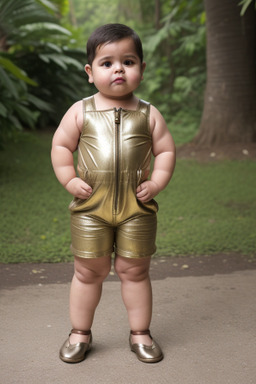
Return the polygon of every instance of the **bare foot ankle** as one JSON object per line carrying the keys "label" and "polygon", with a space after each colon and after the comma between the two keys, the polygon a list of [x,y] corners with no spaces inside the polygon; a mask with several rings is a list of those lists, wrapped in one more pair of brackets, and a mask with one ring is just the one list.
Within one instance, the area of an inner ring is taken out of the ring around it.
{"label": "bare foot ankle", "polygon": [[132,335],[132,344],[143,344],[147,346],[151,346],[152,344],[152,340],[149,335]]}
{"label": "bare foot ankle", "polygon": [[90,335],[83,335],[75,334],[71,334],[69,338],[69,340],[70,344],[85,343],[89,343],[90,339]]}

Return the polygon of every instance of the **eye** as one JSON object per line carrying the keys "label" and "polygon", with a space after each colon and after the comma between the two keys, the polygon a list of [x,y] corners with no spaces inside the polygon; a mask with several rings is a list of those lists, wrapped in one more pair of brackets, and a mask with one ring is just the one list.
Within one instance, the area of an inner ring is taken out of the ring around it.
{"label": "eye", "polygon": [[128,59],[124,61],[124,65],[129,66],[133,65],[134,63],[132,60]]}
{"label": "eye", "polygon": [[112,64],[111,63],[110,61],[107,61],[103,63],[102,66],[108,68],[110,68]]}

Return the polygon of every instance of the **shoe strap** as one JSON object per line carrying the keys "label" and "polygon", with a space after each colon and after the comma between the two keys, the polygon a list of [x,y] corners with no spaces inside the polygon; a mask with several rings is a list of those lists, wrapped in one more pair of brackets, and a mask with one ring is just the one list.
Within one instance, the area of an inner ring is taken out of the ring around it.
{"label": "shoe strap", "polygon": [[91,334],[91,330],[85,331],[74,329],[72,329],[71,332],[71,334],[87,335],[90,335]]}
{"label": "shoe strap", "polygon": [[131,330],[130,334],[135,336],[136,335],[150,335],[150,330],[140,331],[133,331]]}

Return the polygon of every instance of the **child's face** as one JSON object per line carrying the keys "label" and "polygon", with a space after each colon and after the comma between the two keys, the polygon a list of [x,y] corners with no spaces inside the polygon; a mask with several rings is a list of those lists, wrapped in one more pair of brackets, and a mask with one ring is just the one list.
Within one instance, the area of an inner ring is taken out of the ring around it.
{"label": "child's face", "polygon": [[91,67],[88,63],[85,67],[85,70],[89,77],[89,82],[94,84],[100,93],[109,98],[128,98],[139,85],[143,77],[143,74],[146,64],[141,62],[136,52],[133,40],[130,38],[126,38],[115,42],[99,46],[97,49],[95,58]]}

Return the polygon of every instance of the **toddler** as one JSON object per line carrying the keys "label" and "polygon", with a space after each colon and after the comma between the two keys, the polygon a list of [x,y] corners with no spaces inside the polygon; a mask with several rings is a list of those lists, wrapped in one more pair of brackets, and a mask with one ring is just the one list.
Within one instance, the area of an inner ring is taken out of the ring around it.
{"label": "toddler", "polygon": [[[74,273],[70,293],[70,316],[72,327],[71,333],[60,350],[60,359],[69,363],[76,363],[82,361],[92,345],[92,336],[91,329],[96,308],[100,300],[103,280],[108,276],[111,266],[111,254],[115,253],[114,266],[121,283],[122,298],[127,311],[131,331],[129,340],[130,348],[141,362],[154,363],[164,358],[160,347],[152,337],[149,331],[152,313],[152,292],[149,274],[150,260],[155,251],[156,223],[157,203],[152,199],[166,187],[172,176],[175,165],[175,147],[172,137],[160,112],[147,102],[137,98],[134,93],[142,80],[146,65],[144,61],[141,41],[137,34],[127,26],[120,24],[107,24],[96,29],[89,38],[87,45],[88,64],[84,67],[90,83],[94,83],[98,92],[94,95],[77,102],[67,111],[54,135],[52,145],[52,163],[56,176],[60,182],[74,197],[70,205],[72,249],[74,256]],[[73,153],[78,150],[77,176],[73,161]],[[154,157],[153,171],[150,176],[150,164],[151,152]]]}

